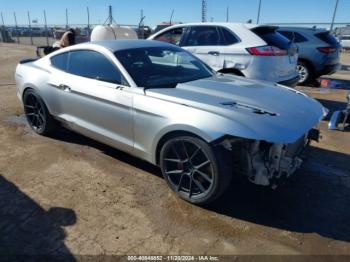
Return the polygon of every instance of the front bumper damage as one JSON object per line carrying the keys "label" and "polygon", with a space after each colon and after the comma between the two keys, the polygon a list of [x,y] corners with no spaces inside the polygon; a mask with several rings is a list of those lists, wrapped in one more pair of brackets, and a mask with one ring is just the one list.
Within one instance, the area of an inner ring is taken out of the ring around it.
{"label": "front bumper damage", "polygon": [[[301,165],[305,157],[305,152],[311,141],[312,140],[318,141],[320,137],[320,132],[316,129],[311,129],[308,133],[299,138],[298,140],[291,144],[270,143],[263,141],[256,140],[242,141],[235,139],[223,143],[224,147],[233,152],[235,160],[240,159],[237,162],[236,170],[239,169],[242,174],[248,177],[249,181],[255,184],[275,188],[294,173]],[[238,146],[244,149],[237,152],[235,150]]]}

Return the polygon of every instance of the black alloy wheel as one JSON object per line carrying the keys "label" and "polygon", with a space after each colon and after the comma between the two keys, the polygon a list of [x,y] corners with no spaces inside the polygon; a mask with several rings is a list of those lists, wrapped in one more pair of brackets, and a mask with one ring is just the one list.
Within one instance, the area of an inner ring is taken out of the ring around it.
{"label": "black alloy wheel", "polygon": [[24,111],[27,120],[31,128],[37,133],[41,135],[45,135],[52,131],[54,124],[54,120],[49,113],[44,102],[37,93],[37,92],[32,89],[30,89],[25,92],[23,97]]}
{"label": "black alloy wheel", "polygon": [[215,157],[213,150],[210,145],[198,138],[189,136],[185,136],[171,139],[165,143],[161,151],[160,160],[161,169],[164,177],[171,189],[182,198],[192,203],[199,204],[206,204],[216,199],[224,190],[228,185],[232,174],[225,167],[227,163],[223,163],[225,158],[219,152]]}

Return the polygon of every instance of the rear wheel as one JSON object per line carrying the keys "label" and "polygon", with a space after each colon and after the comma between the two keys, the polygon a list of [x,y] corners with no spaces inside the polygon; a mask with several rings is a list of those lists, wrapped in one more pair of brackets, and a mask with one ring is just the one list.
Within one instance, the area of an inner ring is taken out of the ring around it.
{"label": "rear wheel", "polygon": [[298,61],[297,67],[297,71],[299,75],[299,79],[298,84],[303,85],[309,83],[313,80],[313,75],[312,70],[310,66],[310,65],[303,61]]}
{"label": "rear wheel", "polygon": [[49,113],[45,104],[37,92],[32,89],[28,89],[24,94],[23,98],[24,110],[26,118],[31,128],[37,133],[41,135],[45,135],[50,133],[54,129],[55,125],[55,121]]}
{"label": "rear wheel", "polygon": [[160,153],[160,164],[163,175],[169,186],[178,196],[187,201],[196,204],[207,204],[211,202],[221,195],[225,191],[229,184],[232,176],[231,172],[232,170],[229,165],[230,161],[226,152],[223,148],[212,148],[210,145],[198,138],[190,136],[183,136],[170,139],[163,146]]}

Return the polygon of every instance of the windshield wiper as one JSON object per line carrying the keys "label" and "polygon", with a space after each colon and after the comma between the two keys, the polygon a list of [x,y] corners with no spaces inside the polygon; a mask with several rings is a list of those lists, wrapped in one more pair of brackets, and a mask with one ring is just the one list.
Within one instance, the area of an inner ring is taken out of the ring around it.
{"label": "windshield wiper", "polygon": [[185,81],[177,82],[180,83],[186,83],[198,80],[209,78],[213,77],[211,74],[210,76],[200,77],[194,79],[190,79]]}

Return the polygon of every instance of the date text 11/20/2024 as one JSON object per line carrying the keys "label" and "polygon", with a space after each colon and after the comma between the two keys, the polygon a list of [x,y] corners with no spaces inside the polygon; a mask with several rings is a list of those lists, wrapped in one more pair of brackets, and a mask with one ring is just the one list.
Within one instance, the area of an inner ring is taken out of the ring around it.
{"label": "date text 11/20/2024", "polygon": [[218,261],[220,260],[219,257],[215,256],[209,256],[203,255],[205,256],[128,256],[127,259],[129,261]]}

